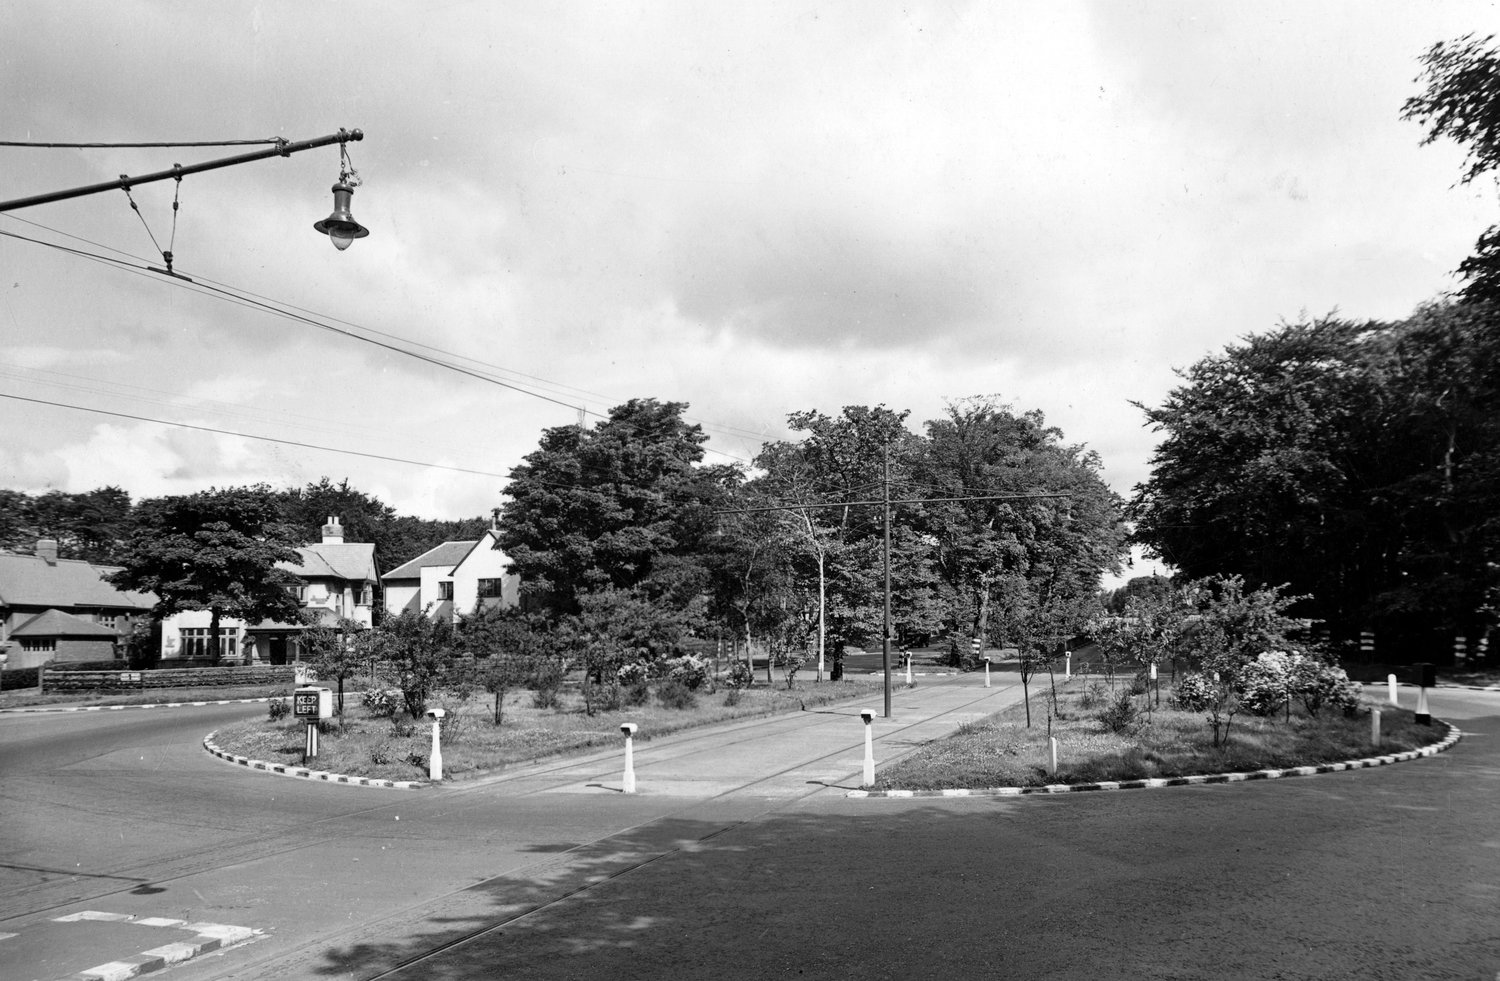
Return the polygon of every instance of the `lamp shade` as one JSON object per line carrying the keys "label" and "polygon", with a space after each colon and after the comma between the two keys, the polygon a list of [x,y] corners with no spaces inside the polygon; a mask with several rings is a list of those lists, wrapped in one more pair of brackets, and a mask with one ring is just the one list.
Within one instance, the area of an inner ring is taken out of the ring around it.
{"label": "lamp shade", "polygon": [[341,181],[333,185],[334,209],[328,218],[315,222],[314,227],[318,232],[328,235],[335,247],[341,251],[348,248],[354,239],[366,237],[370,232],[353,218],[350,209],[353,187]]}

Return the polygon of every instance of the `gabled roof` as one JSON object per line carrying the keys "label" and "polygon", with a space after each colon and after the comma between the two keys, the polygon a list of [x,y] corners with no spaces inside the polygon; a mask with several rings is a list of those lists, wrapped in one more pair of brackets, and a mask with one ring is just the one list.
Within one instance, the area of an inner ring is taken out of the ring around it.
{"label": "gabled roof", "polygon": [[378,582],[380,578],[376,570],[373,543],[317,543],[297,548],[302,560],[300,565],[288,562],[277,563],[277,568],[308,578],[335,578],[344,580]]}
{"label": "gabled roof", "polygon": [[478,543],[477,541],[453,541],[440,544],[381,577],[382,581],[420,579],[421,570],[425,568],[440,567],[450,570],[465,558]]}
{"label": "gabled roof", "polygon": [[62,637],[79,638],[90,637],[118,639],[116,631],[97,623],[52,608],[32,617],[10,632],[13,637]]}
{"label": "gabled roof", "polygon": [[120,590],[102,580],[101,576],[117,571],[118,567],[97,565],[81,560],[59,559],[52,563],[33,555],[0,554],[0,606],[32,606],[62,608],[111,608],[148,611],[156,602],[155,595]]}

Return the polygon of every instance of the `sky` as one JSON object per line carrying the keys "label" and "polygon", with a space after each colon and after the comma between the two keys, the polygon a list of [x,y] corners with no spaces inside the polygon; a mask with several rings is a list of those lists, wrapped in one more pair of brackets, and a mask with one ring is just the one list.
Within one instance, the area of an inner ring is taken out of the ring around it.
{"label": "sky", "polygon": [[[0,485],[30,493],[121,486],[136,499],[262,482],[278,487],[341,479],[408,514],[447,519],[484,515],[503,502],[504,475],[536,447],[543,429],[588,421],[633,397],[680,401],[709,435],[710,462],[750,461],[764,441],[788,438],[788,413],[877,404],[908,411],[914,429],[972,395],[1033,411],[1102,457],[1105,480],[1124,498],[1148,476],[1156,435],[1133,404],[1161,405],[1185,368],[1246,336],[1310,316],[1397,320],[1459,286],[1452,272],[1500,211],[1496,187],[1458,184],[1464,151],[1399,118],[1431,43],[1500,31],[1493,2],[776,2],[76,2],[0,4],[0,141],[122,143],[314,138],[353,128],[354,215],[371,233],[341,253],[310,226],[329,213],[341,163],[336,145],[141,186],[99,194],[0,213]],[[250,152],[261,147],[78,149],[0,146],[0,198],[10,200]],[[189,282],[150,271],[166,248]]]}

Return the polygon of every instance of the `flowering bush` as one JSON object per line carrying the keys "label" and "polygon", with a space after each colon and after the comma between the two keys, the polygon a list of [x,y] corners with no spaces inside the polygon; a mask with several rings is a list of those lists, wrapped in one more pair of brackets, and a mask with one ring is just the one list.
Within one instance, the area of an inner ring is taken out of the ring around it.
{"label": "flowering bush", "polygon": [[694,655],[685,655],[667,659],[661,663],[661,674],[668,682],[678,682],[690,691],[696,691],[707,683],[709,676],[707,665],[702,659]]}
{"label": "flowering bush", "polygon": [[1247,710],[1259,716],[1272,715],[1286,705],[1291,696],[1294,663],[1303,659],[1300,655],[1271,651],[1259,655],[1256,660],[1246,665],[1239,675],[1237,687],[1242,703]]}
{"label": "flowering bush", "polygon": [[1186,674],[1179,679],[1171,699],[1179,709],[1193,712],[1206,710],[1221,697],[1220,685],[1202,673]]}
{"label": "flowering bush", "polygon": [[732,666],[725,682],[726,686],[732,689],[747,688],[754,684],[754,673],[749,665],[742,661],[735,661]]}
{"label": "flowering bush", "polygon": [[645,662],[637,661],[622,665],[616,673],[618,682],[621,687],[629,688],[646,682],[650,675],[650,668]]}
{"label": "flowering bush", "polygon": [[384,689],[371,689],[363,693],[362,700],[363,706],[373,717],[390,717],[394,715],[397,706],[395,700],[390,692]]}
{"label": "flowering bush", "polygon": [[1311,658],[1303,658],[1293,666],[1291,680],[1293,693],[1303,704],[1310,714],[1316,716],[1324,705],[1350,715],[1358,708],[1361,690],[1357,684],[1349,680],[1345,671],[1339,667],[1324,664]]}

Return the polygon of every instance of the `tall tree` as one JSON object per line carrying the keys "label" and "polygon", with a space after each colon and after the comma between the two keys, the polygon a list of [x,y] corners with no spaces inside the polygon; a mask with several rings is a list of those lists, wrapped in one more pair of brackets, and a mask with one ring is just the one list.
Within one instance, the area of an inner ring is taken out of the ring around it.
{"label": "tall tree", "polygon": [[121,589],[153,592],[159,598],[152,612],[157,620],[184,610],[210,610],[210,649],[217,652],[221,618],[227,616],[253,622],[266,619],[296,622],[302,606],[287,588],[301,582],[296,575],[276,567],[277,562],[298,563],[296,547],[304,542],[294,529],[282,522],[279,503],[269,487],[260,485],[146,500],[137,507],[136,524],[122,556],[123,568],[105,578]]}
{"label": "tall tree", "polygon": [[707,583],[702,559],[715,526],[714,507],[740,476],[732,466],[700,466],[705,438],[700,427],[682,419],[686,404],[637,398],[610,410],[608,417],[589,431],[578,425],[546,429],[537,448],[512,470],[500,521],[499,539],[532,602],[556,616],[578,613],[581,595],[608,589],[625,590],[681,610],[691,603]]}
{"label": "tall tree", "polygon": [[[1465,147],[1468,152],[1460,182],[1466,184],[1500,167],[1500,50],[1493,45],[1493,35],[1480,39],[1470,34],[1453,41],[1437,42],[1421,56],[1422,72],[1415,81],[1425,86],[1421,94],[1408,98],[1403,107],[1402,118],[1416,121],[1427,129],[1424,145],[1446,137]],[[1492,226],[1478,239],[1474,254],[1462,261],[1458,271],[1468,282],[1460,293],[1465,300],[1482,301],[1500,299],[1500,226]]]}

